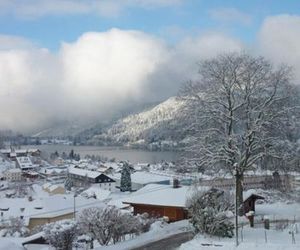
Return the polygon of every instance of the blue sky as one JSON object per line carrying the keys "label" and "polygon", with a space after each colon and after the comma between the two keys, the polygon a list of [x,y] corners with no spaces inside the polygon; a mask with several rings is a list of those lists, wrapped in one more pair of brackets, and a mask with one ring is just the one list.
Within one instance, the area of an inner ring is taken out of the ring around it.
{"label": "blue sky", "polygon": [[77,119],[84,121],[107,119],[122,110],[139,104],[165,100],[169,97],[176,95],[181,85],[188,80],[197,78],[198,62],[215,56],[221,53],[245,51],[254,55],[262,55],[275,64],[286,63],[294,67],[295,83],[300,83],[300,0],[249,0],[245,1],[223,0],[42,0],[0,0],[0,128],[13,129],[23,131],[33,131],[61,121]]}
{"label": "blue sky", "polygon": [[[2,3],[2,11],[0,11],[0,33],[3,34],[21,36],[29,39],[36,43],[40,46],[55,50],[59,48],[61,41],[74,41],[83,33],[89,31],[105,31],[114,27],[122,29],[131,29],[140,30],[161,37],[170,43],[175,42],[183,36],[196,34],[209,31],[216,31],[225,33],[236,37],[246,42],[254,42],[255,35],[264,19],[268,16],[283,14],[298,15],[300,11],[300,1],[296,0],[290,0],[286,1],[278,0],[250,0],[252,1],[216,0],[209,1],[203,0],[195,0],[175,1],[157,0],[150,6],[134,1],[131,3],[126,4],[121,1],[109,0],[113,3],[120,9],[115,12],[110,10],[100,12],[95,12],[91,9],[81,11],[77,9],[73,10],[71,4],[69,11],[66,6],[61,12],[46,4],[38,5],[44,0],[33,0],[21,1],[31,7],[30,12],[20,5],[18,0],[6,1],[0,0],[0,8]],[[56,0],[57,9],[62,1]],[[75,0],[71,0],[68,2],[80,2]],[[42,12],[41,8],[45,8]]]}

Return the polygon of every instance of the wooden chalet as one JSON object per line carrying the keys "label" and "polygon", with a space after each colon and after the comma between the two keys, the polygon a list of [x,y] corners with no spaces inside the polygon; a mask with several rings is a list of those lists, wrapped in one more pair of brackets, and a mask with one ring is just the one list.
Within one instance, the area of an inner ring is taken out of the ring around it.
{"label": "wooden chalet", "polygon": [[172,222],[182,220],[188,218],[188,213],[185,204],[186,199],[188,191],[188,187],[183,186],[181,187],[176,187],[169,185],[149,184],[135,193],[130,197],[122,202],[125,204],[130,204],[133,208],[133,212],[135,215],[138,214],[148,213],[152,217],[168,217],[169,221]]}

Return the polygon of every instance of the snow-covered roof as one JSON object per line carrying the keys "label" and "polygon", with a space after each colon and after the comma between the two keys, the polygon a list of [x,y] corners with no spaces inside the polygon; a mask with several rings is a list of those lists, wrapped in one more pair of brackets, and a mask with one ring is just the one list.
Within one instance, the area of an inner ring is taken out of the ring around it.
{"label": "snow-covered roof", "polygon": [[0,149],[0,153],[6,154],[10,153],[14,153],[13,152],[18,154],[19,152],[19,154],[22,153],[32,153],[37,152],[40,150],[38,149],[33,148],[27,149],[15,149],[17,150],[13,149],[13,151],[10,147],[9,149]]}
{"label": "snow-covered roof", "polygon": [[17,157],[16,159],[21,169],[29,168],[33,168],[35,167],[32,162],[30,158],[28,157]]}
{"label": "snow-covered roof", "polygon": [[90,178],[97,178],[100,174],[101,176],[101,173],[97,171],[92,171],[85,169],[80,168],[75,166],[71,166],[68,168],[68,172],[71,174],[82,176],[86,176]]}
{"label": "snow-covered roof", "polygon": [[42,188],[43,187],[45,189],[49,188],[52,184],[48,182],[48,183],[43,184]]}
{"label": "snow-covered roof", "polygon": [[122,165],[120,163],[114,162],[105,162],[103,163],[102,164],[102,165],[109,168],[114,168],[112,169],[117,170],[121,169]]}
{"label": "snow-covered roof", "polygon": [[[72,213],[74,208],[74,199],[73,195],[69,194],[70,195],[55,195],[41,198],[30,201],[26,198],[16,198],[12,199],[4,198],[0,199],[0,209],[3,214],[3,220],[5,221],[11,217],[18,217],[23,216],[27,224],[30,218],[50,218],[55,217],[66,214]],[[88,199],[79,196],[75,198],[76,206],[76,211],[89,207],[94,206],[102,206],[104,205],[101,201],[93,199]]]}
{"label": "snow-covered roof", "polygon": [[42,230],[42,232],[39,232],[35,234],[29,236],[22,239],[22,244],[24,244],[31,241],[38,239],[45,236],[45,234]]}
{"label": "snow-covered roof", "polygon": [[[131,180],[133,183],[144,184],[142,185],[153,183],[163,182],[167,181],[171,181],[172,179],[171,177],[167,176],[160,175],[152,173],[146,172],[138,171],[131,174]],[[121,178],[121,174],[113,174],[115,175],[111,175],[111,178],[115,179],[119,179]]]}
{"label": "snow-covered roof", "polygon": [[49,187],[48,188],[49,191],[52,192],[57,189],[60,188],[64,188],[64,186],[62,185],[55,184],[53,185],[52,185]]}
{"label": "snow-covered roof", "polygon": [[186,200],[191,191],[190,187],[182,186],[178,188],[174,188],[170,185],[149,184],[127,198],[124,198],[123,203],[138,204],[143,204],[163,206],[182,207],[186,207]]}
{"label": "snow-covered roof", "polygon": [[86,195],[87,197],[91,197],[95,195],[98,200],[104,200],[108,198],[111,192],[107,190],[102,189],[98,186],[93,186],[88,189],[82,192],[83,197],[84,196]]}
{"label": "snow-covered roof", "polygon": [[250,196],[254,195],[258,195],[256,190],[254,189],[250,189],[248,190],[243,192],[243,199],[244,201],[248,199]]}
{"label": "snow-covered roof", "polygon": [[11,168],[13,169],[9,169],[5,172],[14,173],[22,173],[21,169],[17,168]]}

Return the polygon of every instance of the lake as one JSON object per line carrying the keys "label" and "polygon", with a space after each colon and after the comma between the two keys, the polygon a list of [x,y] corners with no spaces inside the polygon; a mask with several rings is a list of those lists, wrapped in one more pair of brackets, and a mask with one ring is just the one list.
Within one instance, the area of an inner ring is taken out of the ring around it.
{"label": "lake", "polygon": [[26,145],[21,148],[37,148],[41,150],[44,155],[48,156],[52,153],[56,151],[61,154],[63,152],[68,153],[73,149],[77,154],[79,153],[82,159],[86,154],[99,156],[106,157],[110,159],[114,158],[119,161],[123,160],[127,160],[133,163],[157,163],[163,161],[174,161],[179,158],[179,153],[170,151],[150,151],[134,149],[130,149],[119,147],[114,147],[92,146],[81,146],[59,145],[37,145],[29,146],[31,145]]}

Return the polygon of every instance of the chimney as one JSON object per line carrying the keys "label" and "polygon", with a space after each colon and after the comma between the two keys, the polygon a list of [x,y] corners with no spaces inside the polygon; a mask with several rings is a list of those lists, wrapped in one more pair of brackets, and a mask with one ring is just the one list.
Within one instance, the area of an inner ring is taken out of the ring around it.
{"label": "chimney", "polygon": [[178,179],[174,178],[173,181],[173,188],[179,188],[180,187],[179,183],[180,184]]}

